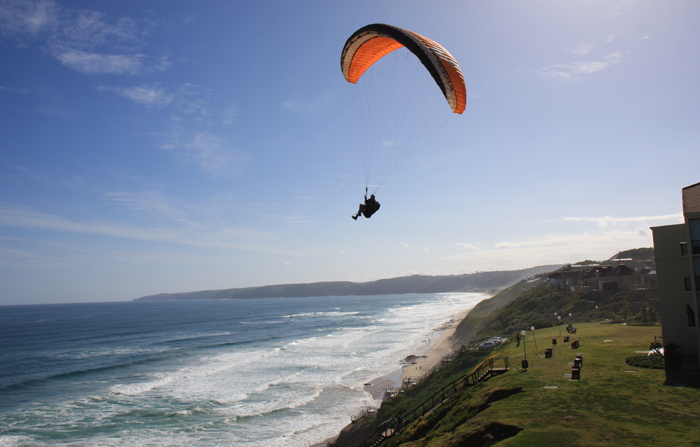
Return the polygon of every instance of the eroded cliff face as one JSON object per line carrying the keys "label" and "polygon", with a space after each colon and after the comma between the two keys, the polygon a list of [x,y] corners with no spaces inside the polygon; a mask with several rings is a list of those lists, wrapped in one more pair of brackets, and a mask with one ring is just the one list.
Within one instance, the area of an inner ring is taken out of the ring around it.
{"label": "eroded cliff face", "polygon": [[334,440],[331,440],[313,447],[320,447],[324,446],[333,447],[354,447],[369,438],[377,428],[367,420],[361,419],[356,422],[351,423],[344,428]]}

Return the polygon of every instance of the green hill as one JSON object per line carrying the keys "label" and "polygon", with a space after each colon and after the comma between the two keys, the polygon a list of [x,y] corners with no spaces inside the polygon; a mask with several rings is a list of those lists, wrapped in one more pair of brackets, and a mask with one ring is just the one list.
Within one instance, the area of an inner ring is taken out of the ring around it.
{"label": "green hill", "polygon": [[[571,343],[565,343],[556,326],[528,333],[524,347],[511,340],[502,345],[492,356],[509,359],[509,371],[465,390],[447,401],[441,406],[384,442],[382,446],[429,447],[470,446],[532,446],[555,445],[578,446],[604,445],[627,446],[653,445],[660,446],[698,445],[696,425],[700,412],[700,389],[677,383],[668,384],[665,370],[640,368],[628,365],[625,360],[648,348],[661,334],[660,326],[636,326],[595,322],[577,324],[576,340],[580,342],[578,349],[571,349]],[[571,380],[572,365],[576,354],[583,354],[580,380]],[[552,358],[544,358],[545,348],[553,348]],[[528,369],[520,368],[527,349]],[[447,380],[437,373],[433,381]],[[550,343],[553,338],[558,340],[557,346]],[[539,345],[535,349],[535,336]],[[411,397],[399,397],[407,401]]]}
{"label": "green hill", "polygon": [[[348,426],[334,443],[338,447],[357,445],[372,434],[382,422],[384,428],[407,419],[427,403],[444,399],[444,391],[454,389],[457,393],[431,412],[399,430],[379,445],[417,447],[470,446],[614,445],[619,446],[658,445],[663,446],[700,445],[695,427],[700,416],[700,373],[639,367],[651,364],[644,352],[661,339],[661,328],[653,306],[648,303],[648,295],[625,291],[578,295],[548,287],[541,281],[521,281],[476,306],[455,330],[454,343],[466,346],[461,354],[418,384],[384,402],[377,412]],[[495,364],[509,363],[510,371],[458,391],[458,384],[488,358],[495,359]],[[473,349],[476,342],[491,336],[509,337],[497,350],[485,352]],[[582,354],[581,380],[571,380],[575,354]],[[567,323],[576,327],[576,334],[565,341]],[[527,329],[523,342],[517,343],[516,334]],[[552,358],[546,358],[545,349],[552,349]],[[527,370],[521,367],[526,357],[529,364]]]}

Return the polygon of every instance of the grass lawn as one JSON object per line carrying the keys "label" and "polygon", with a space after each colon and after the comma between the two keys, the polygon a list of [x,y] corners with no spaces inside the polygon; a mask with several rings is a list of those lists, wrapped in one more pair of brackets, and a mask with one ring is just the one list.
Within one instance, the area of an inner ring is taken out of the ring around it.
{"label": "grass lawn", "polygon": [[[520,369],[524,357],[523,342],[518,348],[514,339],[504,343],[495,356],[509,356],[511,371],[480,384],[450,400],[437,411],[416,422],[388,444],[414,446],[488,445],[499,441],[498,446],[543,446],[547,445],[578,446],[604,445],[617,446],[700,446],[700,388],[690,386],[668,386],[665,371],[633,367],[625,363],[626,358],[648,349],[656,336],[661,340],[661,326],[647,327],[594,323],[576,324],[578,334],[570,336],[572,341],[580,339],[579,349],[570,349],[570,343],[564,343],[558,327],[536,330],[537,350],[533,338],[533,331],[527,331],[526,339],[528,370]],[[584,354],[580,380],[570,380],[570,374],[576,353]],[[551,358],[544,358],[545,349],[552,347],[552,338],[558,338]],[[508,435],[493,435],[500,430]]]}

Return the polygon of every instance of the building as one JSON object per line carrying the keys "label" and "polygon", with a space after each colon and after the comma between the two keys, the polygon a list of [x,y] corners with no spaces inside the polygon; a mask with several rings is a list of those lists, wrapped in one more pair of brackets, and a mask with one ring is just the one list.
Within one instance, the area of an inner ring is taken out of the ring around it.
{"label": "building", "polygon": [[547,276],[550,285],[561,290],[566,290],[576,294],[605,291],[632,290],[651,290],[656,289],[656,271],[652,261],[652,266],[642,264],[638,269],[633,269],[624,264],[610,265],[589,264],[585,265],[567,265],[553,272]]}
{"label": "building", "polygon": [[659,301],[659,313],[662,321],[663,341],[665,346],[674,344],[684,357],[694,358],[695,367],[700,354],[700,326],[698,322],[700,275],[700,183],[682,188],[682,196],[684,223],[675,225],[652,227],[656,264]]}

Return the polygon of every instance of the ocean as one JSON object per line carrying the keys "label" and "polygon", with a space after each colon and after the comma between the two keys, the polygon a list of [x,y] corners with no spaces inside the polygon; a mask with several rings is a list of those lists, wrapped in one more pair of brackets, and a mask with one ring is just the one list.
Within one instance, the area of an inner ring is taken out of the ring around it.
{"label": "ocean", "polygon": [[436,329],[488,296],[474,293],[439,294],[192,301],[145,301],[0,307],[0,446],[308,446],[337,434],[361,408],[380,404],[363,388],[366,382],[399,370],[406,355],[424,353],[429,341],[437,338]]}

